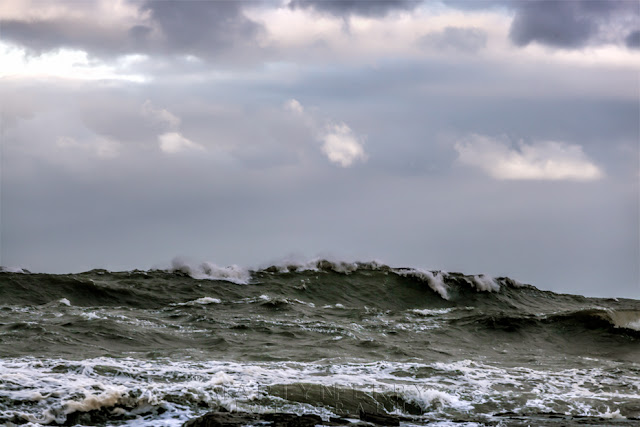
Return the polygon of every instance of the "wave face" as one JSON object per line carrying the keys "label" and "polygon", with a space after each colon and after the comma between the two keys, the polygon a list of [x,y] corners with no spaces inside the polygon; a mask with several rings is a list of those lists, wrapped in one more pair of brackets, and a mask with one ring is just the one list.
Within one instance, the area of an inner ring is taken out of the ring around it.
{"label": "wave face", "polygon": [[[207,264],[192,266],[176,260],[168,270],[114,272],[99,270],[63,275],[35,274],[20,270],[0,271],[0,423],[113,425],[177,425],[209,408],[245,409],[260,402],[264,411],[277,404],[291,411],[310,411],[325,416],[340,414],[349,400],[356,407],[367,399],[387,411],[415,417],[414,423],[453,419],[490,424],[497,413],[557,413],[630,419],[640,416],[637,400],[640,389],[640,300],[602,299],[552,293],[506,278],[391,267],[380,263],[351,263],[316,260],[306,263],[292,263],[251,270]],[[365,391],[373,386],[376,392],[342,401],[340,410],[331,399],[309,401],[307,388],[325,396],[329,389]]]}

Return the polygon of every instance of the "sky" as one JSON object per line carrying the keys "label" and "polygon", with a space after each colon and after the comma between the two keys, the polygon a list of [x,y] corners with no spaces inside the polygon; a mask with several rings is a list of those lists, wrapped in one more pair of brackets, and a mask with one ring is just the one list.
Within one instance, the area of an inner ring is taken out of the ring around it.
{"label": "sky", "polygon": [[542,289],[593,296],[640,298],[640,4],[636,1],[334,1],[304,0],[202,1],[54,1],[6,0],[0,3],[0,265],[61,274],[97,268],[120,270],[168,266],[173,258],[255,268],[286,259],[378,260],[392,266],[511,277]]}

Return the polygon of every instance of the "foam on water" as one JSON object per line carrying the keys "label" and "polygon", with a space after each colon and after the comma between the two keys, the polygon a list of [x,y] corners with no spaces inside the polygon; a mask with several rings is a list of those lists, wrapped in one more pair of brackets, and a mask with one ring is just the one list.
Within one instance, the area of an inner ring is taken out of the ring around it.
{"label": "foam on water", "polygon": [[176,272],[181,272],[187,274],[195,279],[202,280],[219,280],[226,281],[238,284],[245,285],[249,283],[251,279],[251,274],[250,270],[234,265],[222,267],[212,263],[206,262],[196,265],[192,265],[183,259],[175,258],[169,271]]}
{"label": "foam on water", "polygon": [[[198,412],[222,407],[233,410],[270,411],[287,404],[288,410],[311,412],[328,416],[327,408],[286,401],[268,394],[268,387],[277,384],[288,385],[293,390],[312,384],[327,387],[350,387],[370,393],[401,396],[403,400],[418,406],[427,418],[458,417],[473,412],[490,411],[484,415],[490,418],[491,412],[510,411],[528,413],[539,411],[618,418],[623,419],[637,401],[640,379],[629,374],[621,374],[622,365],[615,365],[609,369],[537,370],[519,367],[500,367],[469,360],[452,363],[407,363],[391,362],[341,363],[329,360],[312,363],[288,362],[241,363],[216,361],[202,362],[98,358],[81,361],[55,360],[38,360],[26,358],[12,361],[0,360],[0,400],[14,402],[9,406],[0,406],[0,420],[22,420],[40,424],[63,423],[73,414],[101,410],[117,419],[128,419],[125,425],[154,425],[146,421],[154,418],[156,425],[177,426]],[[609,386],[615,387],[615,393],[606,391]],[[402,413],[402,407],[397,407],[395,412]],[[613,401],[617,402],[617,407],[610,407]]]}
{"label": "foam on water", "polygon": [[636,320],[638,321],[633,321],[626,324],[625,327],[631,329],[638,331],[640,331],[640,320]]}
{"label": "foam on water", "polygon": [[359,270],[369,270],[373,271],[382,270],[389,270],[388,266],[378,261],[371,261],[367,262],[320,258],[314,258],[309,260],[293,259],[283,259],[267,265],[263,265],[258,271],[264,271],[274,273],[288,273],[310,271],[331,271],[347,275],[355,272]]}
{"label": "foam on water", "polygon": [[396,269],[392,271],[400,276],[416,278],[425,282],[426,282],[431,289],[439,294],[443,299],[447,300],[449,299],[447,285],[444,283],[443,274],[439,272],[434,273],[430,271],[421,269]]}
{"label": "foam on water", "polygon": [[623,328],[632,329],[636,331],[640,331],[640,311],[630,310],[617,310],[603,309],[603,310],[611,320],[615,327],[619,328]]}
{"label": "foam on water", "polygon": [[180,303],[174,304],[179,306],[182,305],[186,305],[191,306],[198,305],[219,304],[223,302],[218,298],[208,297],[204,297],[194,300],[183,303]]}
{"label": "foam on water", "polygon": [[327,304],[323,306],[323,308],[328,309],[345,309],[345,307],[344,305],[340,303],[335,303],[337,304]]}
{"label": "foam on water", "polygon": [[481,291],[492,292],[498,292],[500,289],[500,285],[491,277],[484,275],[473,275],[473,283],[477,290]]}
{"label": "foam on water", "polygon": [[10,267],[0,266],[0,272],[14,273],[23,274],[27,274],[30,273],[26,270],[22,268],[18,267]]}
{"label": "foam on water", "polygon": [[274,409],[330,415],[331,406],[308,401],[285,399],[269,387],[284,385],[295,388],[336,386],[365,391],[396,413],[422,417],[421,421],[483,419],[493,426],[492,414],[509,411],[518,414],[552,413],[607,417],[613,420],[640,417],[637,404],[640,388],[638,357],[640,302],[623,299],[616,301],[555,294],[527,286],[519,290],[511,279],[388,267],[373,263],[340,263],[318,260],[311,264],[251,271],[239,268],[176,263],[173,270],[114,272],[101,270],[65,275],[3,273],[0,300],[0,424],[11,422],[93,424],[176,426],[200,412],[221,408],[257,411]]}
{"label": "foam on water", "polygon": [[408,387],[404,393],[404,396],[408,398],[407,400],[418,404],[425,413],[435,409],[445,407],[455,408],[461,411],[469,411],[473,409],[473,406],[467,401],[461,401],[457,395],[434,389],[426,389],[419,387]]}
{"label": "foam on water", "polygon": [[409,310],[412,312],[416,314],[418,314],[422,316],[438,316],[440,315],[449,313],[453,311],[453,308],[447,308],[443,309],[415,309]]}

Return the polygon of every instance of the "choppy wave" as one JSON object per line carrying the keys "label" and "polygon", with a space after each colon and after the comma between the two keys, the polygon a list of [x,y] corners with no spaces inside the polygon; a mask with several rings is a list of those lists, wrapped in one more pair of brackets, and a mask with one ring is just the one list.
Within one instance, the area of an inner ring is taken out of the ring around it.
{"label": "choppy wave", "polygon": [[[512,279],[504,277],[494,278],[484,275],[465,275],[458,273],[450,273],[413,268],[395,268],[376,262],[347,262],[318,259],[302,263],[285,263],[254,270],[243,268],[236,265],[221,267],[211,263],[191,264],[179,259],[173,259],[171,267],[165,270],[136,270],[121,272],[113,272],[105,270],[92,270],[84,273],[72,274],[56,274],[30,273],[21,269],[0,269],[0,273],[4,273],[6,278],[12,279],[12,275],[21,273],[34,280],[25,279],[20,282],[24,286],[30,281],[40,283],[44,280],[50,290],[63,290],[70,294],[84,294],[103,303],[116,300],[130,301],[136,290],[118,285],[128,281],[140,279],[169,281],[172,276],[182,277],[186,276],[196,280],[220,281],[243,285],[261,283],[275,276],[290,280],[292,274],[304,275],[306,273],[333,273],[348,276],[359,274],[371,276],[371,285],[375,287],[383,276],[391,274],[424,283],[445,301],[450,298],[451,288],[456,288],[461,292],[465,287],[481,292],[497,292],[506,287],[520,287],[525,286]],[[26,296],[45,298],[46,290],[24,289]],[[155,295],[146,295],[145,298],[160,297],[163,290],[156,286]],[[21,281],[13,278],[14,282]]]}
{"label": "choppy wave", "polygon": [[[428,424],[436,420],[453,419],[496,424],[495,414],[509,412],[516,414],[554,413],[634,420],[640,413],[636,404],[639,384],[637,375],[620,363],[607,367],[549,370],[538,368],[506,367],[470,360],[447,363],[408,363],[386,362],[334,363],[321,362],[245,363],[212,361],[196,363],[166,359],[143,361],[130,358],[117,359],[104,357],[80,361],[57,359],[43,361],[27,358],[8,362],[0,360],[1,378],[4,386],[0,390],[0,423],[14,423],[108,425],[127,422],[139,426],[177,426],[201,411],[221,409],[259,412],[280,411],[314,413],[324,417],[357,413],[358,409],[379,410],[411,417],[413,424]],[[616,408],[606,403],[615,398]]]}
{"label": "choppy wave", "polygon": [[316,413],[326,417],[341,411],[325,396],[342,392],[342,408],[366,403],[415,418],[417,424],[443,419],[494,425],[498,413],[568,414],[629,419],[640,416],[636,403],[640,385],[640,300],[604,299],[552,293],[503,277],[392,267],[378,262],[358,263],[315,260],[303,263],[286,262],[252,270],[176,261],[167,269],[115,272],[98,269],[76,274],[50,274],[0,270],[0,423],[112,425],[176,425],[207,409],[267,410],[276,405],[279,410]]}
{"label": "choppy wave", "polygon": [[[0,340],[13,344],[0,349],[0,354],[14,354],[35,347],[55,348],[62,355],[80,349],[90,356],[100,355],[104,348],[116,345],[123,350],[148,352],[159,346],[174,351],[217,344],[207,352],[226,354],[231,347],[241,354],[252,354],[249,348],[277,344],[287,337],[302,345],[312,345],[306,358],[321,357],[331,353],[384,355],[388,353],[406,357],[418,357],[422,350],[404,344],[409,340],[428,345],[426,352],[434,356],[451,354],[452,345],[470,351],[497,336],[518,346],[536,341],[536,346],[554,351],[553,346],[566,345],[571,334],[575,335],[576,351],[605,352],[604,346],[637,345],[639,341],[640,308],[639,301],[598,299],[543,291],[507,278],[390,267],[380,263],[345,263],[318,260],[304,264],[270,266],[252,271],[236,268],[195,270],[177,262],[168,270],[112,272],[99,269],[77,274],[0,273],[0,319],[7,319],[0,327]],[[271,357],[286,358],[290,352],[285,348],[273,351]],[[252,337],[248,342],[238,342],[238,330]],[[426,331],[436,335],[411,337],[407,335]],[[324,348],[311,344],[330,340]]]}

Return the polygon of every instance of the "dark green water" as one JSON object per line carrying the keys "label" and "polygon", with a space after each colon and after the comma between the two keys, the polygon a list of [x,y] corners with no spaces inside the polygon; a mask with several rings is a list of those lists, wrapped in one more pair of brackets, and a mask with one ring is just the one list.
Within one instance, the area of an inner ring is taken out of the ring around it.
{"label": "dark green water", "polygon": [[[91,272],[63,275],[0,272],[0,423],[107,425],[180,425],[185,419],[210,409],[282,410],[314,412],[326,416],[349,411],[366,402],[363,392],[384,411],[412,415],[415,424],[467,420],[469,426],[501,423],[495,415],[506,412],[533,414],[555,413],[627,419],[640,416],[640,300],[599,299],[545,292],[509,279],[393,268],[376,264],[351,264],[320,261],[303,266],[279,266],[253,272],[205,265],[194,268],[178,264],[171,271]],[[328,390],[342,390],[342,406]],[[358,392],[345,401],[345,389]]]}

